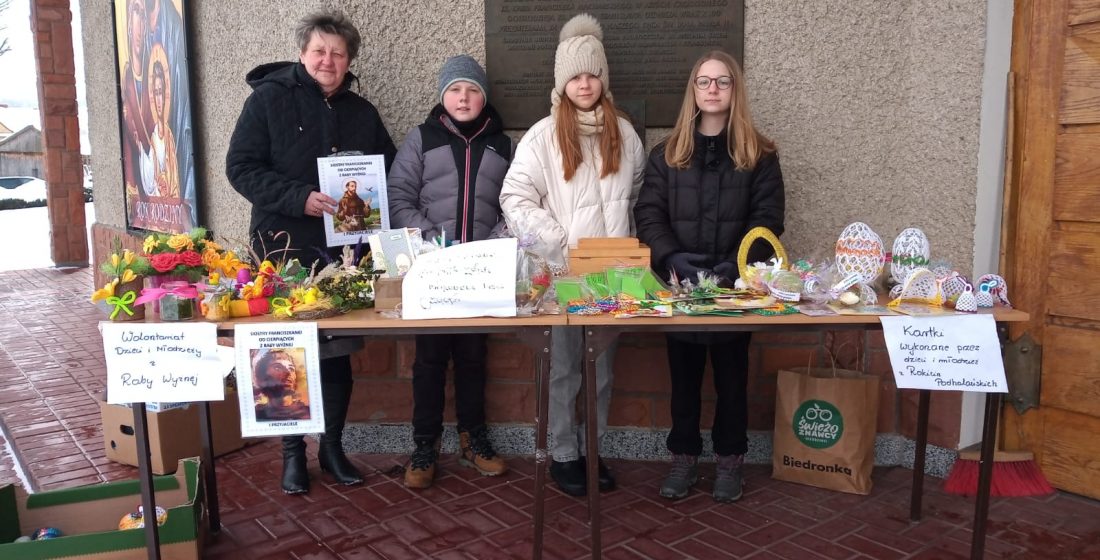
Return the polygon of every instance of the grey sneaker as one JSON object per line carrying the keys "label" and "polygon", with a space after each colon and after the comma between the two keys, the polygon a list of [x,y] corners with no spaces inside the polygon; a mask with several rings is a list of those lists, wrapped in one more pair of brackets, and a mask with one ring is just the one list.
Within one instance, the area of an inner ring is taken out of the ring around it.
{"label": "grey sneaker", "polygon": [[679,499],[685,497],[698,479],[697,470],[697,456],[676,453],[673,457],[670,473],[663,481],[660,490],[660,496],[671,499]]}
{"label": "grey sneaker", "polygon": [[740,499],[742,495],[742,484],[743,484],[741,467],[743,462],[744,455],[730,455],[726,456],[718,456],[715,481],[712,496],[715,501],[727,503],[734,502]]}

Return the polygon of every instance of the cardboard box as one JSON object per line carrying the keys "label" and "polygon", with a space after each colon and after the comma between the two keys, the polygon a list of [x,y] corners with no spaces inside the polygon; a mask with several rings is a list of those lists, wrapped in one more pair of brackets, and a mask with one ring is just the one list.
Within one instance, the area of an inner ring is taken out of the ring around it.
{"label": "cardboard box", "polygon": [[569,249],[569,274],[574,276],[594,272],[601,272],[609,268],[620,267],[639,267],[648,268],[650,264],[650,250],[648,246],[639,242],[636,238],[583,238],[578,240],[577,246]]}
{"label": "cardboard box", "polygon": [[[147,412],[147,417],[152,471],[156,474],[170,474],[181,458],[201,456],[201,437],[198,404],[190,404],[186,407],[157,412]],[[128,405],[117,405],[100,402],[100,406],[106,455],[108,459],[128,465],[137,466],[137,446],[132,407]],[[239,407],[235,392],[227,393],[225,400],[211,402],[211,421],[213,433],[213,453],[217,456],[242,448],[246,442],[241,436]]]}
{"label": "cardboard box", "polygon": [[[37,493],[29,496],[17,494],[16,487],[9,485],[0,487],[0,558],[28,560],[64,559],[111,560],[143,560],[148,558],[143,529],[118,530],[118,524],[124,515],[136,511],[141,502],[139,481],[130,480]],[[201,556],[202,542],[205,535],[205,498],[198,458],[180,460],[174,476],[154,478],[155,503],[167,511],[167,520],[159,528],[160,552],[163,560],[198,560]],[[29,535],[40,527],[53,527],[62,531],[62,536],[52,539],[17,543],[11,542],[23,535]]]}
{"label": "cardboard box", "polygon": [[402,277],[395,278],[383,277],[378,277],[374,283],[374,289],[375,297],[374,310],[378,312],[394,310],[396,306],[402,302]]}

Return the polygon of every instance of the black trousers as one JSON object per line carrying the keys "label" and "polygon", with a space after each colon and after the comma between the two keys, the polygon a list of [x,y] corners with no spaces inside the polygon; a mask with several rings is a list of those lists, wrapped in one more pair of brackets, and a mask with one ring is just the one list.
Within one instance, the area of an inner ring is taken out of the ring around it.
{"label": "black trousers", "polygon": [[330,358],[326,358],[319,361],[320,369],[321,383],[332,384],[350,385],[353,382],[351,357],[346,355]]}
{"label": "black trousers", "polygon": [[710,356],[717,399],[712,430],[714,452],[718,455],[739,455],[747,452],[747,382],[749,333],[736,333],[732,336],[723,333],[720,341],[709,343],[694,343],[672,334],[666,336],[671,380],[671,404],[672,428],[667,439],[667,448],[674,454],[700,455],[702,451],[702,439],[700,429],[702,383],[708,351]]}
{"label": "black trousers", "polygon": [[441,435],[445,400],[446,373],[448,362],[454,360],[454,396],[457,424],[460,431],[474,430],[484,425],[487,341],[487,334],[416,335],[416,354],[413,369],[413,440],[434,440]]}

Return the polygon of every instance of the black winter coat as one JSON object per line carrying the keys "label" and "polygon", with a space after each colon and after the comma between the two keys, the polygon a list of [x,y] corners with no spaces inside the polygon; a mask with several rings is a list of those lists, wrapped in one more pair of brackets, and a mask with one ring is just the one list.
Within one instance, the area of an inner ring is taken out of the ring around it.
{"label": "black winter coat", "polygon": [[[690,166],[684,170],[671,167],[665,161],[665,143],[661,143],[652,150],[647,163],[644,182],[634,209],[638,238],[651,248],[652,268],[663,278],[668,279],[666,259],[672,254],[682,252],[704,254],[708,260],[700,266],[711,269],[723,261],[736,263],[738,250],[745,234],[754,227],[765,226],[779,236],[784,230],[784,186],[778,157],[775,153],[764,155],[752,170],[737,170],[728,154],[725,132],[715,137],[708,137],[695,132],[695,147]],[[757,242],[749,253],[749,263],[769,258],[770,250],[766,242]]]}
{"label": "black winter coat", "polygon": [[316,159],[338,152],[354,150],[367,154],[383,154],[387,172],[397,151],[376,107],[349,89],[355,77],[349,73],[340,89],[326,99],[319,85],[299,62],[278,62],[259,66],[247,74],[246,79],[254,91],[245,102],[231,139],[226,161],[227,176],[232,186],[252,204],[250,228],[253,246],[262,257],[261,243],[270,251],[283,248],[286,239],[272,240],[272,234],[283,230],[290,234],[292,252],[286,258],[299,258],[306,267],[323,253],[327,253],[323,218],[304,215],[305,203],[311,191],[320,191]]}

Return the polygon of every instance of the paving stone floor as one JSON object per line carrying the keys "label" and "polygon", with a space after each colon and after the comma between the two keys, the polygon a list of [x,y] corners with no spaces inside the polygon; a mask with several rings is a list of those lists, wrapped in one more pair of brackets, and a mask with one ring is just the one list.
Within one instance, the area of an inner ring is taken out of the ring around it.
{"label": "paving stone floor", "polygon": [[[290,497],[278,492],[279,450],[275,440],[266,440],[216,460],[224,531],[206,544],[205,559],[388,559],[421,558],[459,559],[530,558],[532,537],[531,521],[534,462],[529,458],[509,457],[510,473],[485,479],[445,458],[435,485],[422,493],[405,489],[400,482],[404,456],[354,454],[353,459],[368,475],[364,486],[336,487],[317,468],[312,440],[309,449],[314,486],[309,495]],[[708,495],[713,465],[704,467],[704,479],[689,497],[673,504],[655,495],[666,465],[656,462],[610,460],[621,488],[603,496],[603,556],[610,559],[822,558],[949,559],[969,557],[973,499],[943,494],[940,480],[927,477],[923,522],[908,521],[911,471],[901,468],[875,469],[872,495],[854,496],[771,480],[768,466],[747,465],[745,498],[733,505],[715,504]],[[136,469],[110,462],[105,457],[96,399],[103,391],[102,343],[95,327],[99,312],[86,302],[92,283],[90,270],[35,269],[0,273],[0,483],[19,483],[13,452],[18,455],[36,489],[53,489],[136,477]],[[1061,492],[1048,497],[993,499],[985,558],[1100,559],[1100,502]],[[587,558],[588,553],[587,503],[548,488],[544,558]]]}

